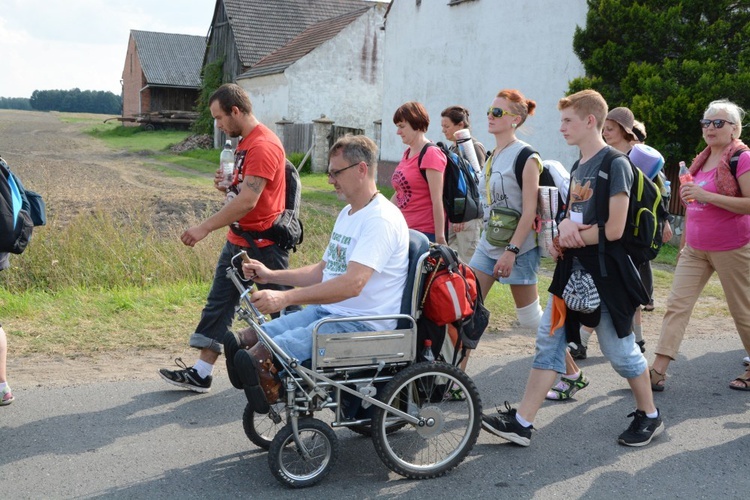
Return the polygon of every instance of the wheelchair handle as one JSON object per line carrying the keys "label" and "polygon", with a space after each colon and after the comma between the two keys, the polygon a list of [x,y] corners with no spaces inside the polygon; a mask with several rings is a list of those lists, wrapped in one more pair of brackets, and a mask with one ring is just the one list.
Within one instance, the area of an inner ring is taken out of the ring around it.
{"label": "wheelchair handle", "polygon": [[[240,302],[237,313],[241,318],[246,320],[250,319],[259,325],[266,322],[265,316],[251,303],[250,298],[255,288],[255,284],[248,280],[243,278],[234,263],[237,258],[241,258],[245,262],[250,260],[245,250],[243,250],[231,258],[232,264],[226,268],[226,277],[230,279],[237,289],[240,294]],[[248,288],[244,285],[248,282],[252,283]]]}

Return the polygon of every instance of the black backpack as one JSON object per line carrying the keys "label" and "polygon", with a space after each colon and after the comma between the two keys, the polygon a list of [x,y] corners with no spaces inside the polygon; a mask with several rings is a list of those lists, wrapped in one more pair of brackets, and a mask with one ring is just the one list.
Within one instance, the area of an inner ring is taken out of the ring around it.
{"label": "black backpack", "polygon": [[734,153],[730,159],[729,163],[730,171],[732,175],[736,179],[737,175],[736,175],[739,158],[741,154],[747,151],[750,151],[750,149],[742,148]]}
{"label": "black backpack", "polygon": [[296,247],[303,242],[303,224],[299,217],[301,201],[301,180],[295,166],[286,158],[285,169],[286,184],[285,201],[285,209],[277,218],[269,229],[262,231],[244,231],[235,224],[230,226],[233,232],[242,237],[254,248],[254,239],[268,239],[274,242],[283,249],[296,251]]}
{"label": "black backpack", "polygon": [[[633,262],[637,266],[656,257],[662,245],[662,231],[665,218],[662,214],[664,210],[660,190],[643,172],[634,165],[628,156],[610,147],[601,164],[595,188],[596,207],[599,231],[599,249],[602,274],[606,277],[606,271],[603,262],[604,247],[606,239],[604,232],[604,226],[609,216],[609,180],[612,161],[621,156],[627,160],[633,172],[634,180],[630,189],[627,219],[621,242]],[[572,168],[571,174],[578,168],[578,161]]]}
{"label": "black backpack", "polygon": [[[445,154],[447,161],[443,179],[443,204],[449,221],[453,223],[466,222],[483,217],[483,210],[480,199],[478,175],[468,161],[460,155],[449,150],[441,141],[436,144],[428,143],[422,149],[418,158],[418,166],[420,166],[428,147],[438,147]],[[426,172],[420,168],[421,175],[426,179]]]}

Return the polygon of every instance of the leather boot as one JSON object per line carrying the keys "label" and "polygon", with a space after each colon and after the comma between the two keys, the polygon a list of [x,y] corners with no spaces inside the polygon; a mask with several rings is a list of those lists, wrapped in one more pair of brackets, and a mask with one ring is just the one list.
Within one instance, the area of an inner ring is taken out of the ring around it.
{"label": "leather boot", "polygon": [[249,354],[249,350],[240,349],[236,354],[234,358],[234,362],[237,372],[236,376],[240,379],[240,388],[244,389],[248,405],[258,414],[267,414],[270,408],[259,383],[258,373],[255,366],[254,358]]}
{"label": "leather boot", "polygon": [[224,343],[224,349],[226,361],[227,373],[231,383],[236,389],[242,389],[243,385],[237,373],[234,361],[235,354],[241,349],[250,349],[258,343],[258,338],[256,333],[252,327],[248,327],[235,334],[231,331],[227,332]]}
{"label": "leather boot", "polygon": [[280,395],[281,383],[276,366],[274,364],[274,359],[272,354],[264,344],[260,343],[250,349],[249,353],[257,372],[260,386],[268,403],[273,404],[277,402]]}
{"label": "leather boot", "polygon": [[238,338],[238,343],[241,348],[249,349],[255,346],[258,342],[258,337],[253,327],[247,327],[236,334],[237,340]]}

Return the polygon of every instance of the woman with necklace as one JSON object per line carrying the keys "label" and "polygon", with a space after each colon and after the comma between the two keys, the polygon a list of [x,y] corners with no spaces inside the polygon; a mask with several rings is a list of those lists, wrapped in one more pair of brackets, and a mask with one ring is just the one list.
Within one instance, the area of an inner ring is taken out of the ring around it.
{"label": "woman with necklace", "polygon": [[516,137],[516,130],[524,124],[528,116],[534,113],[537,103],[524,97],[518,90],[508,89],[498,92],[487,113],[488,121],[488,132],[495,136],[496,146],[485,167],[484,186],[479,186],[486,195],[485,220],[494,208],[510,208],[520,213],[517,228],[507,244],[503,246],[495,246],[487,237],[486,227],[470,263],[478,278],[484,297],[496,281],[509,285],[515,303],[517,315],[522,327],[536,330],[542,313],[537,290],[537,273],[540,261],[540,254],[533,225],[536,217],[541,158],[536,153],[530,156],[523,167],[522,188],[516,180],[515,169],[516,158],[527,144]]}
{"label": "woman with necklace", "polygon": [[[676,358],[693,308],[707,282],[714,272],[718,274],[729,309],[745,350],[750,355],[750,174],[750,154],[746,145],[739,140],[745,113],[740,107],[725,99],[710,102],[700,123],[707,147],[693,160],[690,170],[693,180],[680,186],[679,194],[686,206],[685,225],[680,244],[681,248],[659,340],[655,351],[656,357],[650,371],[652,388],[657,392],[665,389],[666,372],[670,362]],[[741,376],[730,382],[730,389],[750,391],[750,365]],[[737,164],[733,172],[731,165],[735,159]]]}

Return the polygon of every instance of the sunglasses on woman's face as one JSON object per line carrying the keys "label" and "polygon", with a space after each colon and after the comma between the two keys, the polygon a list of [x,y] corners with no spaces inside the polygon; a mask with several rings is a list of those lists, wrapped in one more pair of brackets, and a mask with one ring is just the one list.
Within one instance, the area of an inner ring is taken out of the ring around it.
{"label": "sunglasses on woman's face", "polygon": [[724,124],[728,123],[732,125],[735,123],[730,121],[721,119],[707,120],[709,119],[703,119],[698,122],[701,124],[702,128],[707,129],[712,123],[716,129],[723,128]]}
{"label": "sunglasses on woman's face", "polygon": [[519,116],[519,115],[506,111],[501,108],[497,107],[490,107],[487,112],[487,116],[491,115],[496,118],[500,118],[506,115],[513,116]]}

